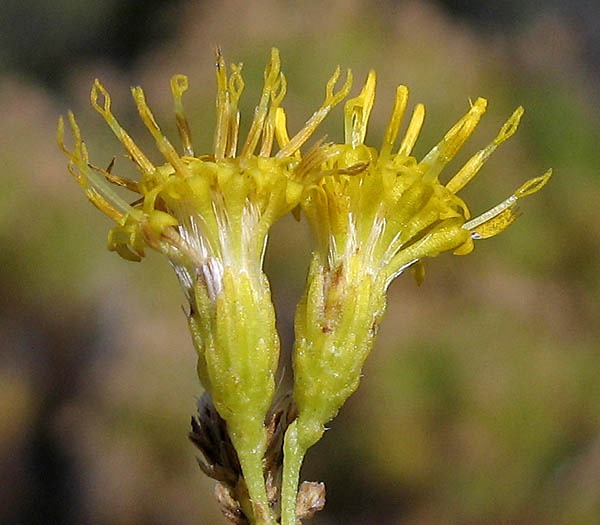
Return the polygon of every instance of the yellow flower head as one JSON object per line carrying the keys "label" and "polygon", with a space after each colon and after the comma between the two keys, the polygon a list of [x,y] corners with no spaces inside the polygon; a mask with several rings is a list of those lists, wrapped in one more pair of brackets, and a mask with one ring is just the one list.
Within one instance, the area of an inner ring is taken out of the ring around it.
{"label": "yellow flower head", "polygon": [[486,108],[486,99],[478,98],[464,117],[459,120],[433,149],[419,161],[411,153],[423,123],[425,110],[422,104],[416,106],[406,132],[398,148],[394,149],[408,97],[408,89],[404,86],[398,86],[392,115],[379,151],[364,144],[369,117],[374,102],[376,81],[375,72],[371,70],[361,94],[345,103],[345,145],[324,145],[319,153],[326,176],[311,186],[303,201],[302,206],[316,235],[320,253],[330,268],[338,268],[341,262],[354,265],[355,275],[367,271],[382,278],[386,285],[407,267],[415,265],[417,279],[420,283],[424,275],[423,259],[449,250],[456,254],[466,254],[473,250],[473,240],[490,237],[506,229],[517,217],[515,205],[520,198],[535,193],[544,186],[551,174],[550,170],[543,176],[529,180],[502,203],[477,218],[471,219],[467,205],[456,195],[477,173],[493,151],[516,131],[523,110],[520,106],[504,125],[495,139],[485,148],[477,153],[444,185],[439,179],[440,174],[474,130]]}
{"label": "yellow flower head", "polygon": [[[217,294],[224,267],[231,266],[248,271],[252,276],[260,273],[267,232],[274,221],[298,205],[304,189],[304,182],[298,174],[308,170],[299,151],[333,107],[348,94],[352,80],[351,73],[339,92],[333,92],[341,72],[338,68],[327,84],[325,101],[297,134],[290,139],[286,129],[286,116],[281,104],[286,92],[286,78],[280,70],[279,52],[274,48],[264,74],[264,87],[247,137],[238,154],[238,134],[240,119],[238,101],[244,87],[240,64],[231,64],[229,74],[219,49],[216,58],[217,94],[217,113],[214,153],[195,157],[188,123],[183,111],[182,96],[188,87],[187,78],[181,74],[172,78],[171,83],[177,127],[183,147],[181,155],[163,134],[147,104],[141,87],[132,88],[132,94],[140,116],[166,162],[158,166],[153,164],[119,123],[112,112],[110,95],[97,79],[91,91],[91,103],[107,122],[141,173],[140,182],[120,178],[111,172],[112,166],[104,171],[89,164],[88,153],[72,112],[68,116],[74,138],[74,150],[65,147],[63,118],[59,120],[58,143],[69,158],[69,170],[84,189],[89,200],[118,224],[109,234],[109,248],[129,260],[140,261],[147,246],[166,254],[174,265],[185,289],[189,292],[198,273],[204,274],[208,284]],[[130,205],[107,184],[112,183],[137,193],[140,198]],[[275,139],[280,147],[278,153],[271,155]]]}
{"label": "yellow flower head", "polygon": [[[103,116],[141,173],[140,181],[127,180],[112,173],[112,166],[104,170],[90,165],[87,150],[73,115],[69,112],[69,120],[74,137],[74,149],[69,151],[64,143],[64,122],[59,120],[58,143],[69,158],[69,170],[84,189],[89,200],[118,224],[109,232],[109,248],[127,259],[140,261],[147,246],[167,255],[177,274],[190,303],[189,324],[198,357],[198,375],[220,415],[227,423],[228,431],[238,456],[251,503],[245,511],[253,523],[274,523],[263,477],[263,457],[268,441],[264,420],[273,398],[279,351],[279,341],[268,281],[261,268],[268,230],[276,220],[299,204],[310,178],[305,176],[312,168],[318,146],[303,159],[299,151],[333,107],[349,93],[352,80],[350,72],[342,88],[334,92],[340,73],[339,67],[327,84],[325,101],[297,134],[290,138],[286,128],[286,116],[281,104],[286,92],[286,79],[281,71],[278,51],[273,49],[264,76],[264,86],[247,138],[238,150],[239,113],[238,102],[244,87],[240,64],[230,66],[229,74],[219,50],[216,59],[217,93],[217,114],[213,154],[195,156],[188,124],[183,112],[182,97],[188,86],[186,77],[177,75],[171,81],[177,127],[183,146],[179,154],[162,132],[148,106],[141,88],[132,88],[132,94],[140,116],[165,160],[164,164],[154,166],[112,114],[109,94],[96,79],[91,94],[92,106]],[[139,197],[131,205],[114,191],[109,182],[137,193]],[[277,153],[271,155],[275,140],[279,146]]]}
{"label": "yellow flower head", "polygon": [[493,236],[507,228],[517,218],[515,204],[519,199],[542,189],[552,172],[527,182],[502,203],[472,220],[467,205],[455,194],[473,178],[494,150],[516,131],[523,109],[516,110],[490,145],[477,153],[444,185],[439,179],[440,174],[474,130],[486,108],[486,101],[480,97],[433,149],[419,161],[411,155],[426,113],[422,104],[416,106],[398,150],[395,145],[408,97],[408,88],[399,85],[392,114],[380,150],[364,145],[369,117],[374,103],[376,78],[372,70],[359,96],[347,101],[345,107],[345,144],[326,144],[307,155],[303,176],[308,186],[301,203],[316,238],[317,245],[312,259],[304,295],[295,312],[294,397],[299,416],[287,429],[284,446],[284,470],[282,495],[283,525],[296,523],[295,509],[298,475],[304,453],[322,437],[325,427],[359,385],[362,367],[372,348],[386,305],[386,289],[393,278],[412,265],[419,284],[424,277],[423,259],[447,251],[462,255],[472,251],[474,240]]}

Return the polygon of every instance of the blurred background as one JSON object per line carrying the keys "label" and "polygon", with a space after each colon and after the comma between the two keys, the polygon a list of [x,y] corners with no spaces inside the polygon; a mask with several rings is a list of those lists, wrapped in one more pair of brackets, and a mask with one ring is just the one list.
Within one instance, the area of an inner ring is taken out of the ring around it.
{"label": "blurred background", "polygon": [[[396,84],[404,83],[412,90],[409,108],[422,101],[429,111],[415,155],[423,155],[468,108],[469,98],[488,97],[489,109],[476,132],[446,172],[449,177],[473,152],[487,144],[518,104],[527,108],[519,132],[497,152],[462,195],[476,215],[510,195],[521,183],[553,166],[555,175],[544,190],[523,204],[523,217],[506,234],[478,244],[470,257],[442,256],[430,262],[425,282],[419,289],[409,274],[397,279],[390,288],[388,312],[359,389],[308,456],[302,477],[327,482],[329,502],[314,524],[600,523],[600,228],[600,5],[592,0],[530,2],[469,0],[288,2],[274,0],[213,2],[106,0],[102,2],[5,0],[0,11],[0,282],[0,470],[0,522],[5,523],[224,523],[212,495],[213,482],[200,474],[186,433],[201,389],[195,375],[195,356],[181,309],[184,298],[172,271],[155,253],[138,265],[105,250],[109,221],[90,205],[69,173],[54,140],[57,117],[74,109],[95,164],[105,166],[117,155],[116,173],[133,174],[110,130],[88,104],[92,79],[100,77],[112,95],[115,114],[151,157],[153,149],[129,95],[129,85],[143,85],[159,123],[175,138],[169,80],[175,72],[189,75],[191,87],[184,101],[198,151],[211,151],[214,120],[214,46],[219,43],[228,61],[244,62],[246,86],[241,115],[247,129],[271,46],[279,47],[289,87],[285,105],[293,132],[321,105],[326,81],[337,64],[354,69],[356,94],[370,67],[378,71],[378,93],[367,141],[378,146],[391,111]],[[287,217],[274,227],[265,265],[271,279],[286,363],[292,339],[293,310],[302,290],[311,242],[306,225]],[[337,107],[320,131],[333,140],[342,138],[342,109]]]}

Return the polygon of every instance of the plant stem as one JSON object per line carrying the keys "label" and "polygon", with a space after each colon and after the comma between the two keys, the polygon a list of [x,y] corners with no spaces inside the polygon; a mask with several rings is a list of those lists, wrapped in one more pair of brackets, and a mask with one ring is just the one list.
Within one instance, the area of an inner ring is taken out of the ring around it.
{"label": "plant stem", "polygon": [[281,525],[296,525],[296,507],[300,470],[307,448],[302,446],[299,437],[298,418],[287,429],[284,440],[284,454],[281,504]]}
{"label": "plant stem", "polygon": [[238,455],[244,479],[252,505],[253,516],[248,516],[252,525],[276,525],[276,521],[270,508],[266,491],[262,462],[262,454],[257,450],[251,450],[247,452],[238,450]]}

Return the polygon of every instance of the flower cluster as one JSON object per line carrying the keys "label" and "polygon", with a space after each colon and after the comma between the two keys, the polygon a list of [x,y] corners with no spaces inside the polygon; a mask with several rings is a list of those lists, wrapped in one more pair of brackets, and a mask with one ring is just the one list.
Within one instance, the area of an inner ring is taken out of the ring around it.
{"label": "flower cluster", "polygon": [[[137,182],[114,174],[112,164],[105,170],[92,165],[73,114],[68,116],[75,143],[71,151],[64,144],[64,120],[59,119],[58,143],[69,158],[69,169],[91,202],[117,223],[109,233],[108,246],[128,260],[140,261],[148,247],[166,255],[181,283],[190,305],[188,321],[198,356],[198,374],[234,446],[245,487],[241,492],[229,480],[227,516],[234,507],[252,523],[276,523],[277,501],[281,500],[281,524],[295,525],[300,465],[308,448],[321,438],[324,428],[358,386],[362,366],[371,349],[385,309],[387,287],[393,278],[411,267],[419,284],[424,278],[424,260],[447,250],[459,255],[472,252],[475,240],[497,235],[516,220],[516,201],[543,188],[551,173],[528,181],[499,205],[474,219],[458,193],[477,173],[494,150],[515,132],[524,109],[518,107],[489,146],[478,152],[444,185],[439,174],[471,135],[487,106],[481,97],[421,161],[410,155],[424,121],[425,107],[417,104],[400,144],[395,147],[408,99],[408,88],[399,85],[392,114],[380,149],[363,144],[375,96],[376,74],[371,72],[358,96],[345,102],[345,143],[318,142],[303,155],[301,149],[333,107],[348,95],[353,80],[350,70],[340,91],[334,91],[340,75],[339,67],[327,84],[324,103],[290,139],[282,103],[287,87],[276,48],[264,75],[264,86],[246,140],[238,147],[240,116],[237,104],[244,87],[240,64],[232,64],[228,70],[220,52],[216,51],[217,115],[213,153],[196,157],[181,98],[188,87],[186,76],[176,75],[171,81],[176,122],[182,144],[181,155],[162,132],[148,106],[142,88],[131,89],[139,114],[165,161],[161,166],[152,163],[112,114],[110,95],[96,79],[90,96],[93,107],[105,119],[141,173]],[[295,419],[287,428],[283,449],[283,481],[273,494],[273,479],[265,483],[263,458],[275,441],[264,423],[274,398],[279,342],[268,280],[263,271],[263,257],[269,229],[282,215],[300,210],[306,215],[316,240],[303,298],[298,305],[295,322],[296,338],[293,354]],[[130,205],[110,184],[135,192],[138,198]],[[195,426],[195,440],[203,443],[200,426]]]}
{"label": "flower cluster", "polygon": [[358,386],[363,363],[371,350],[386,304],[385,292],[392,279],[411,267],[419,285],[424,277],[424,259],[448,251],[460,256],[473,251],[474,240],[495,236],[510,226],[517,218],[515,205],[518,200],[541,189],[551,176],[551,171],[524,184],[507,199],[484,214],[472,219],[467,204],[455,194],[474,177],[494,150],[516,131],[523,109],[518,108],[487,147],[478,152],[444,185],[438,177],[474,130],[486,108],[486,99],[478,98],[469,110],[420,161],[411,155],[424,119],[424,105],[416,105],[404,136],[396,150],[395,145],[408,99],[406,86],[398,86],[393,110],[380,150],[364,145],[370,113],[374,103],[376,79],[375,72],[371,71],[360,94],[345,104],[345,144],[331,144],[323,154],[318,180],[304,195],[300,206],[310,223],[316,242],[304,295],[296,311],[294,361],[294,396],[299,414],[288,430],[284,459],[289,467],[284,472],[283,497],[293,499],[302,458],[308,448],[321,438],[324,428]]}

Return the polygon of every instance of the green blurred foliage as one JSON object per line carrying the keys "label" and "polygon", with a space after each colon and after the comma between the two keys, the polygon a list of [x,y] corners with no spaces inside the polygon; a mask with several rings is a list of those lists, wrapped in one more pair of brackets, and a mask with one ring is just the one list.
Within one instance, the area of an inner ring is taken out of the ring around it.
{"label": "green blurred foliage", "polygon": [[[159,122],[175,138],[168,80],[173,73],[188,73],[192,87],[184,100],[198,151],[210,151],[214,118],[213,44],[219,43],[227,60],[244,63],[246,89],[241,106],[246,130],[262,84],[262,72],[271,46],[279,46],[288,83],[289,130],[298,129],[323,100],[325,82],[337,64],[355,70],[355,94],[370,68],[378,71],[378,91],[368,142],[379,145],[398,82],[411,88],[410,108],[422,100],[428,113],[416,154],[424,154],[467,109],[469,98],[488,97],[489,111],[448,174],[489,141],[517,105],[527,108],[519,133],[499,149],[463,195],[475,215],[507,197],[523,181],[553,167],[556,173],[546,188],[523,205],[523,217],[501,237],[478,243],[474,253],[466,258],[447,256],[428,262],[426,282],[418,289],[408,274],[391,285],[387,315],[360,388],[307,459],[304,477],[328,483],[328,505],[314,523],[596,523],[600,514],[600,472],[599,231],[600,212],[598,79],[581,65],[576,29],[551,9],[523,19],[507,34],[470,25],[430,3],[305,2],[300,6],[271,0],[181,5],[169,37],[136,60],[126,72],[108,61],[71,56],[60,95],[4,66],[0,78],[0,178],[0,226],[2,286],[0,383],[5,424],[0,429],[0,461],[15,483],[1,489],[0,520],[46,522],[140,523],[220,523],[211,484],[198,470],[186,434],[200,388],[195,377],[195,356],[180,307],[185,301],[167,263],[153,255],[139,264],[127,263],[105,250],[108,221],[86,203],[54,142],[56,120],[68,99],[78,118],[94,163],[104,167],[115,154],[118,174],[133,174],[116,141],[86,101],[93,77],[100,76],[114,98],[114,112],[153,159],[158,160],[128,94],[128,84],[142,84]],[[310,250],[307,225],[286,217],[272,231],[266,263],[278,312],[287,385],[294,307],[301,293]],[[336,109],[320,131],[332,140],[341,139],[341,108]],[[78,34],[77,16],[68,16],[64,34]]]}

